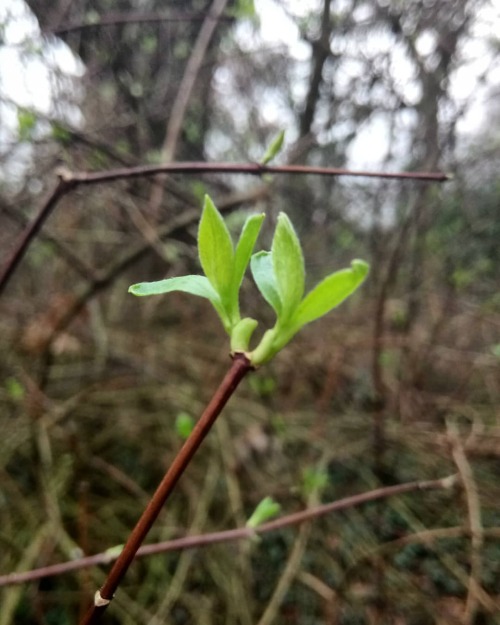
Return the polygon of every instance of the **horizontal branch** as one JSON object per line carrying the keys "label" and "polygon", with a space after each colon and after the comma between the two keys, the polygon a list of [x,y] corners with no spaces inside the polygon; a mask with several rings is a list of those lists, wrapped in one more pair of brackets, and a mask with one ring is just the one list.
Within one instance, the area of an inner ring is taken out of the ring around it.
{"label": "horizontal branch", "polygon": [[65,180],[80,184],[93,184],[131,178],[155,176],[162,173],[173,174],[188,174],[219,173],[238,174],[258,176],[265,174],[313,175],[326,176],[360,177],[390,179],[403,179],[421,181],[443,182],[453,178],[450,174],[439,172],[388,172],[362,171],[337,168],[300,165],[284,165],[278,166],[262,165],[258,163],[192,162],[176,162],[160,165],[147,165],[96,172],[72,172],[61,168],[60,174]]}
{"label": "horizontal branch", "polygon": [[260,176],[264,174],[273,174],[339,176],[397,179],[434,182],[442,182],[452,179],[451,175],[439,172],[385,172],[359,171],[334,168],[299,165],[267,166],[256,163],[217,163],[195,162],[178,162],[161,165],[146,165],[114,169],[97,172],[73,172],[63,167],[57,171],[59,178],[58,184],[48,197],[37,215],[21,234],[13,252],[0,269],[0,296],[32,241],[61,198],[80,185],[91,185],[125,179],[155,176],[159,174],[176,174],[227,173]]}
{"label": "horizontal branch", "polygon": [[[246,527],[194,536],[189,536],[141,547],[136,553],[136,557],[142,557],[155,554],[181,550],[234,541],[253,538],[257,535],[279,530],[287,527],[300,524],[319,517],[374,501],[419,490],[426,490],[450,488],[457,483],[455,475],[440,479],[425,481],[417,481],[375,489],[367,492],[355,495],[330,503],[311,508],[279,518],[261,525],[254,529]],[[9,574],[0,576],[0,587],[31,582],[46,577],[66,574],[73,571],[93,566],[109,564],[118,558],[121,553],[114,548],[102,553],[72,561],[44,567],[26,572]]]}

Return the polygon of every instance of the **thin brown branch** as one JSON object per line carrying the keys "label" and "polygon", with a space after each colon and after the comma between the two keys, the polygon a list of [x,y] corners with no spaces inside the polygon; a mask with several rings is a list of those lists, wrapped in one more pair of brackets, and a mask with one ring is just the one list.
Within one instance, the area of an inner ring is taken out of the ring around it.
{"label": "thin brown branch", "polygon": [[483,535],[483,528],[481,516],[481,508],[477,486],[472,469],[465,453],[456,424],[450,421],[447,424],[447,434],[451,444],[453,458],[458,470],[463,485],[467,503],[469,523],[471,538],[470,569],[466,603],[464,611],[463,620],[466,625],[474,623],[479,603],[479,597],[482,591],[481,582]]}
{"label": "thin brown branch", "polygon": [[71,190],[81,185],[91,185],[125,179],[155,176],[162,173],[181,174],[225,173],[261,176],[266,173],[273,174],[340,176],[398,179],[443,182],[452,178],[448,174],[437,172],[386,172],[358,171],[335,168],[315,167],[300,165],[266,166],[255,163],[229,163],[179,162],[155,166],[140,166],[95,172],[72,172],[68,170],[59,170],[59,183],[44,203],[38,214],[21,235],[11,255],[0,270],[0,296],[32,241],[60,199]]}
{"label": "thin brown branch", "polygon": [[[455,476],[427,481],[417,481],[381,488],[351,496],[337,501],[307,509],[303,511],[284,516],[253,529],[245,527],[195,536],[188,536],[144,546],[138,550],[136,556],[140,557],[181,550],[252,538],[256,534],[263,534],[303,523],[307,521],[374,501],[400,495],[417,490],[428,490],[450,488],[456,483]],[[60,575],[84,568],[108,564],[118,557],[114,549],[109,551],[68,562],[53,565],[30,571],[0,576],[0,587],[31,582],[46,577]],[[426,533],[412,535],[399,540],[407,541],[416,537],[423,542],[433,539],[446,538],[450,536],[449,532],[456,532],[451,535],[467,535],[469,529],[461,528],[446,528],[444,535],[441,530],[430,530]]]}
{"label": "thin brown branch", "polygon": [[176,162],[159,165],[145,165],[127,168],[122,168],[100,172],[66,172],[65,175],[78,184],[86,185],[140,177],[148,177],[163,173],[182,174],[222,173],[261,176],[265,174],[317,175],[324,176],[343,176],[409,180],[443,182],[453,178],[450,174],[439,172],[383,172],[348,170],[348,169],[299,165],[283,165],[279,166],[263,165],[256,163],[235,163],[217,162],[213,163],[201,162]]}
{"label": "thin brown branch", "polygon": [[216,419],[244,376],[253,368],[246,355],[236,354],[233,359],[231,367],[188,438],[174,460],[130,535],[124,547],[109,573],[105,582],[95,596],[94,603],[79,625],[90,625],[98,622],[100,616],[106,609],[113,598],[115,592],[133,560],[137,552],[178,481],[211,428]]}
{"label": "thin brown branch", "polygon": [[[178,88],[169,118],[165,137],[162,149],[162,162],[169,163],[174,159],[179,137],[193,90],[217,25],[217,19],[225,9],[228,0],[214,0],[207,16],[202,25],[185,68],[183,76]],[[163,200],[164,189],[162,184],[154,184],[151,190],[150,201],[151,214],[156,215]],[[161,182],[161,178],[157,182]]]}
{"label": "thin brown branch", "polygon": [[25,229],[21,234],[13,251],[10,256],[4,264],[0,271],[0,296],[8,282],[24,255],[32,240],[34,239],[44,223],[61,198],[79,183],[61,176],[57,185],[47,198],[41,208],[38,214],[35,218]]}

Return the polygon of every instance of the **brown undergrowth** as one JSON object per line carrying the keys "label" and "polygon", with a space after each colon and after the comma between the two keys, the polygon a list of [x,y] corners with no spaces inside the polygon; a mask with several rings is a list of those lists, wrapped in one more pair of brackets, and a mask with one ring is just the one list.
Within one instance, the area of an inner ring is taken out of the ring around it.
{"label": "brown undergrowth", "polygon": [[[385,434],[382,463],[374,466],[372,429],[374,405],[370,374],[371,331],[359,318],[337,315],[308,330],[275,361],[246,380],[188,470],[148,538],[150,542],[242,526],[258,502],[268,494],[281,503],[283,514],[387,484],[459,474],[463,487],[450,491],[408,494],[328,516],[302,526],[268,534],[255,541],[225,544],[148,557],[134,563],[106,619],[111,623],[266,623],[271,616],[278,623],[401,623],[496,622],[500,603],[496,585],[500,574],[498,465],[500,452],[500,428],[495,406],[498,399],[498,360],[486,350],[499,320],[494,315],[463,307],[439,333],[421,327],[409,337],[389,323],[382,352],[387,398],[384,408]],[[52,356],[43,393],[33,375],[37,355],[24,340],[30,321],[1,323],[8,375],[2,389],[2,572],[24,570],[100,552],[122,542],[181,442],[175,426],[176,415],[184,411],[196,418],[227,365],[215,320],[199,305],[174,295],[168,308],[164,302],[140,312],[133,301],[127,311],[108,300],[100,311],[106,322],[87,321],[97,312],[90,310],[68,329],[67,341]],[[99,568],[2,589],[0,623],[72,623],[84,607],[82,600],[104,577]],[[403,368],[403,349],[410,349],[412,368]]]}

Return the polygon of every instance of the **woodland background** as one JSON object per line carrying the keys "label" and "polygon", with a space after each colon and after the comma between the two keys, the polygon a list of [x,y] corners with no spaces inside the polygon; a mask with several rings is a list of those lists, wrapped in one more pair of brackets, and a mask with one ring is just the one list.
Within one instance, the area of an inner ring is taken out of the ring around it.
{"label": "woodland background", "polygon": [[[196,419],[228,365],[226,338],[207,302],[180,294],[139,300],[126,293],[131,283],[200,271],[194,246],[203,193],[208,192],[236,230],[250,211],[267,213],[261,245],[267,248],[278,211],[286,210],[302,238],[310,283],[360,257],[372,263],[369,280],[348,303],[302,332],[282,354],[243,383],[179,485],[148,542],[242,526],[258,502],[267,494],[281,503],[283,514],[383,485],[459,474],[461,485],[453,490],[418,492],[323,517],[312,523],[264,535],[260,542],[226,544],[142,558],[132,566],[105,620],[109,623],[234,624],[500,624],[500,290],[500,137],[497,70],[500,41],[491,22],[495,4],[482,0],[319,0],[311,2],[230,0],[167,2],[150,0],[26,0],[41,30],[11,43],[16,12],[4,9],[0,31],[0,55],[15,47],[27,73],[45,72],[50,86],[29,104],[17,102],[1,83],[0,265],[6,262],[20,234],[56,184],[58,167],[81,172],[174,161],[257,162],[277,132],[286,129],[286,145],[277,162],[363,169],[453,172],[453,180],[443,183],[309,176],[178,175],[129,179],[75,189],[59,202],[4,290],[0,300],[0,573],[30,569],[95,553],[122,544],[181,441],[175,421],[184,412]],[[103,577],[103,569],[94,568],[0,589],[0,624],[74,624]],[[272,317],[249,279],[244,289],[244,313],[270,324]],[[70,73],[59,62],[69,50],[78,61]],[[291,30],[294,44],[279,36]]]}

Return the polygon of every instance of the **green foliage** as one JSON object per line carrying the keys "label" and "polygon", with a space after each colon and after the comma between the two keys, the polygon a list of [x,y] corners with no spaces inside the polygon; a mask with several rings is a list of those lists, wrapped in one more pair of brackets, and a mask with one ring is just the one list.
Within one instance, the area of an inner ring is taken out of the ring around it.
{"label": "green foliage", "polygon": [[59,143],[63,145],[67,145],[71,143],[71,133],[61,125],[56,122],[51,122],[51,135],[54,140]]}
{"label": "green foliage", "polygon": [[264,523],[279,513],[282,507],[269,496],[261,500],[248,520],[246,526],[253,529]]}
{"label": "green foliage", "polygon": [[234,7],[230,8],[228,12],[229,14],[237,19],[249,19],[255,21],[258,19],[255,7],[254,0],[237,0]]}
{"label": "green foliage", "polygon": [[[341,303],[361,285],[368,272],[368,264],[360,260],[354,260],[349,268],[332,273],[304,297],[305,279],[304,259],[300,242],[291,222],[285,213],[280,213],[272,242],[271,251],[262,251],[252,255],[253,250],[264,218],[263,214],[249,217],[244,224],[235,249],[226,223],[210,198],[206,195],[198,232],[198,250],[200,262],[205,276],[191,275],[167,279],[156,282],[134,284],[128,291],[137,296],[162,294],[174,291],[182,291],[208,299],[212,304],[230,338],[232,352],[245,352],[255,366],[265,363],[284,347],[303,326],[326,314]],[[260,343],[253,351],[249,351],[250,340],[258,322],[251,318],[241,318],[239,307],[239,292],[249,261],[254,279],[261,294],[276,313],[276,325],[265,332]]]}
{"label": "green foliage", "polygon": [[272,244],[271,251],[258,253],[252,259],[251,268],[254,279],[262,295],[275,311],[277,318],[274,328],[266,332],[261,343],[252,354],[252,361],[257,366],[269,360],[288,343],[302,327],[324,315],[337,306],[356,290],[365,279],[369,269],[368,264],[360,260],[353,260],[350,268],[335,272],[323,280],[303,299],[305,277],[304,260],[299,240],[289,218],[282,212],[278,218],[278,222]]}
{"label": "green foliage", "polygon": [[33,137],[33,133],[35,129],[37,121],[37,118],[34,112],[23,108],[18,108],[17,113],[17,118],[18,128],[17,132],[19,141],[30,141]]}
{"label": "green foliage", "polygon": [[301,491],[305,499],[312,494],[323,491],[328,484],[329,478],[327,470],[315,467],[306,467],[302,474],[302,480]]}
{"label": "green foliage", "polygon": [[272,161],[275,157],[281,150],[284,142],[285,135],[285,131],[281,131],[274,139],[271,143],[264,155],[261,161],[261,165],[265,165]]}
{"label": "green foliage", "polygon": [[16,377],[9,377],[4,381],[4,386],[8,396],[15,401],[19,401],[23,399],[25,395],[25,390],[23,386]]}
{"label": "green foliage", "polygon": [[276,389],[277,385],[275,380],[273,377],[266,375],[267,376],[259,375],[253,375],[249,380],[250,387],[261,397],[266,397],[271,395]]}
{"label": "green foliage", "polygon": [[192,416],[185,412],[180,412],[177,416],[175,422],[175,426],[177,434],[184,440],[188,438],[192,431],[194,427],[194,420]]}
{"label": "green foliage", "polygon": [[491,352],[494,356],[500,360],[500,343],[496,344],[491,346]]}

